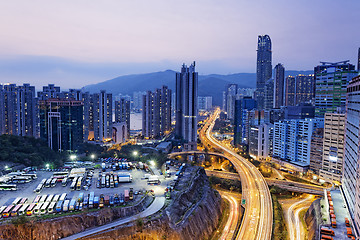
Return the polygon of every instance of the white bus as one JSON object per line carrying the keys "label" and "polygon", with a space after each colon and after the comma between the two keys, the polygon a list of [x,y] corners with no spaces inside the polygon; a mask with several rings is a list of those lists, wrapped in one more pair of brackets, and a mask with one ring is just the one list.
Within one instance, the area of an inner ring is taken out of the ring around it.
{"label": "white bus", "polygon": [[66,177],[62,179],[62,185],[64,188],[67,184],[67,182],[68,178]]}
{"label": "white bus", "polygon": [[29,205],[30,204],[26,204],[22,205],[22,206],[19,211],[18,214],[18,215],[22,215],[26,214],[26,211]]}
{"label": "white bus", "polygon": [[46,201],[47,195],[42,195],[41,199],[40,197],[39,203],[44,203]]}
{"label": "white bus", "polygon": [[45,187],[50,187],[51,186],[52,178],[50,178],[46,180]]}
{"label": "white bus", "polygon": [[64,201],[66,198],[67,194],[65,193],[63,193],[60,197],[59,201]]}
{"label": "white bus", "polygon": [[52,202],[57,202],[59,200],[60,196],[58,193],[57,196],[56,194],[52,200]]}
{"label": "white bus", "polygon": [[12,203],[12,205],[18,205],[20,202],[22,198],[21,197],[17,197]]}
{"label": "white bus", "polygon": [[44,203],[40,203],[37,205],[36,206],[33,211],[33,213],[37,215],[38,214],[40,213],[40,210],[43,204]]}
{"label": "white bus", "polygon": [[65,200],[64,204],[63,205],[63,212],[67,212],[69,209],[68,210],[69,206],[70,200]]}
{"label": "white bus", "polygon": [[45,201],[46,202],[51,202],[54,196],[54,194],[50,194],[50,196],[49,194]]}
{"label": "white bus", "polygon": [[40,212],[42,213],[40,214],[45,214],[47,211],[47,209],[50,203],[49,202],[45,202],[41,207]]}
{"label": "white bus", "polygon": [[51,202],[49,205],[48,209],[47,210],[48,213],[53,213],[54,211],[55,206],[56,208],[56,202]]}

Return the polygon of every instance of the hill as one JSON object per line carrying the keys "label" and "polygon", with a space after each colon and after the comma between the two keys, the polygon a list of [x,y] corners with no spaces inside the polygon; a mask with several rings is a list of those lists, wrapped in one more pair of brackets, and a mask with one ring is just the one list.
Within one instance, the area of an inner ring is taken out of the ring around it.
{"label": "hill", "polygon": [[[100,90],[106,90],[114,95],[125,94],[132,96],[133,92],[140,91],[154,90],[161,87],[163,85],[167,85],[170,89],[175,90],[175,76],[176,72],[172,70],[163,71],[143,74],[126,75],[95,84],[89,85],[84,87],[83,90],[94,93]],[[256,73],[237,73],[235,74],[223,75],[219,74],[199,75],[199,96],[212,96],[214,105],[222,106],[222,92],[228,84],[233,83],[238,84],[239,88],[256,88]],[[312,73],[312,71],[286,71],[286,75],[308,74]]]}

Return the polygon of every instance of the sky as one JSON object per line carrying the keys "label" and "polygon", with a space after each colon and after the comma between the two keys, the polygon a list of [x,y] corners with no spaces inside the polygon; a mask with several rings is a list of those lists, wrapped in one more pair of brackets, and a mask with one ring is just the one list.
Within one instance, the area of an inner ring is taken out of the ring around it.
{"label": "sky", "polygon": [[180,69],[183,62],[189,64],[195,60],[199,74],[226,74],[244,72],[256,72],[256,58],[257,36],[267,34],[272,38],[273,66],[280,62],[289,70],[310,70],[321,61],[328,61],[332,62],[348,60],[355,64],[360,43],[359,18],[360,1],[356,0],[303,0],[299,1],[285,0],[191,0],[176,1],[172,0],[106,0],[102,1],[88,0],[31,0],[0,1],[0,83],[12,82],[19,84],[26,82],[38,87],[52,83],[65,88],[75,88],[128,74]]}

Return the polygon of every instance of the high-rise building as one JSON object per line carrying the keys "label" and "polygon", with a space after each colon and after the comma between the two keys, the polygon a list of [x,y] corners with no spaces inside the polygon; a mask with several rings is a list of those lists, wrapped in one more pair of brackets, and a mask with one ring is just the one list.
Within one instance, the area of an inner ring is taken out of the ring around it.
{"label": "high-rise building", "polygon": [[282,106],[284,106],[284,84],[285,78],[284,80],[285,73],[285,69],[283,65],[279,63],[275,67],[274,89],[274,108],[279,108]]}
{"label": "high-rise building", "polygon": [[4,99],[5,101],[4,96],[4,90],[3,85],[0,84],[0,135],[5,134],[5,112]]}
{"label": "high-rise building", "polygon": [[315,86],[314,75],[312,74],[310,75],[297,75],[296,78],[296,88],[295,101],[295,105],[297,105],[301,103],[309,103],[314,101],[315,95]]}
{"label": "high-rise building", "polygon": [[48,84],[48,86],[43,86],[43,91],[37,93],[38,99],[40,100],[44,100],[58,98],[64,98],[60,91],[60,87],[56,86],[53,84]]}
{"label": "high-rise building", "polygon": [[227,113],[227,118],[231,120],[235,119],[234,118],[235,105],[235,101],[237,96],[238,85],[236,84],[229,84],[226,89],[225,94],[225,109]]}
{"label": "high-rise building", "polygon": [[360,95],[360,76],[357,76],[351,81],[347,87],[346,117],[345,128],[345,138],[343,170],[342,183],[342,188],[344,195],[353,224],[356,236],[359,236],[360,232],[360,180],[359,176],[360,166]]}
{"label": "high-rise building", "polygon": [[40,116],[40,138],[48,142],[49,147],[56,151],[65,151],[76,152],[80,148],[80,144],[83,143],[83,102],[69,99],[58,99],[52,98],[45,100],[39,100]]}
{"label": "high-rise building", "polygon": [[295,102],[296,88],[296,78],[292,76],[288,76],[286,77],[285,90],[285,106],[295,106]]}
{"label": "high-rise building", "polygon": [[250,97],[242,97],[244,98],[235,101],[235,109],[234,130],[234,146],[238,146],[243,143],[247,142],[247,127],[246,129],[247,123],[247,111],[256,108],[256,101]]}
{"label": "high-rise building", "polygon": [[273,109],[274,105],[274,80],[275,79],[271,78],[267,80],[265,86],[265,101],[264,106],[265,110],[269,110]]}
{"label": "high-rise building", "polygon": [[142,109],[143,95],[147,94],[145,93],[147,92],[138,91],[140,92],[134,92],[133,95],[133,110],[137,112],[141,110]]}
{"label": "high-rise building", "polygon": [[360,73],[360,47],[358,50],[358,64],[357,68]]}
{"label": "high-rise building", "polygon": [[343,165],[344,147],[345,116],[345,114],[339,113],[325,113],[324,128],[323,156],[322,159],[322,167],[320,171],[320,177],[321,177],[328,181],[333,182],[335,181],[340,183],[341,181]]}
{"label": "high-rise building", "polygon": [[297,119],[314,118],[315,116],[315,107],[312,105],[308,103],[302,103],[296,106],[289,106],[283,107],[284,117],[284,119]]}
{"label": "high-rise building", "polygon": [[190,150],[195,150],[197,147],[197,120],[198,110],[197,106],[198,88],[198,74],[195,70],[195,62],[188,68],[184,63],[180,73],[176,73],[176,122],[175,133],[177,137],[183,139],[188,143],[184,146]]}
{"label": "high-rise building", "polygon": [[266,160],[267,158],[272,156],[273,128],[273,124],[269,123],[262,123],[262,124],[255,126],[251,126],[249,136],[249,154],[253,159],[260,160]]}
{"label": "high-rise building", "polygon": [[315,104],[316,108],[315,112],[316,116],[323,117],[325,113],[329,112],[330,113],[335,112],[339,107],[345,110],[346,96],[346,88],[351,79],[359,73],[355,70],[355,66],[349,63],[349,61],[343,61],[335,63],[324,62],[320,62],[323,64],[314,68],[315,80],[316,85]]}
{"label": "high-rise building", "polygon": [[312,135],[316,128],[323,127],[323,119],[302,119],[300,120],[287,120],[276,122],[274,124],[273,152],[273,157],[276,159],[287,161],[295,164],[301,166],[307,166],[310,164],[311,142]]}
{"label": "high-rise building", "polygon": [[104,90],[100,91],[101,92],[90,95],[90,100],[89,131],[91,133],[89,138],[95,141],[100,142],[109,141],[112,137],[112,94],[108,93]]}
{"label": "high-rise building", "polygon": [[310,170],[312,170],[315,174],[319,175],[321,167],[322,167],[323,147],[323,139],[324,129],[322,128],[317,128],[314,132],[311,139],[311,148],[310,152],[311,156],[310,161]]}
{"label": "high-rise building", "polygon": [[198,109],[203,111],[207,111],[211,109],[212,109],[212,97],[210,96],[203,96],[205,97],[199,96],[198,99]]}
{"label": "high-rise building", "polygon": [[272,52],[271,50],[272,46],[270,37],[268,35],[264,35],[262,36],[258,36],[257,57],[257,69],[256,76],[257,80],[256,85],[256,89],[255,100],[257,100],[259,110],[264,108],[265,100],[265,85],[266,81],[272,77]]}
{"label": "high-rise building", "polygon": [[142,133],[144,137],[149,138],[157,138],[165,134],[171,130],[171,90],[167,86],[163,86],[162,89],[158,89],[154,92],[148,91],[146,95],[143,96],[142,129]]}
{"label": "high-rise building", "polygon": [[119,99],[121,100],[115,101],[115,123],[118,123],[125,122],[127,127],[127,133],[126,137],[128,138],[130,135],[130,101],[124,98]]}

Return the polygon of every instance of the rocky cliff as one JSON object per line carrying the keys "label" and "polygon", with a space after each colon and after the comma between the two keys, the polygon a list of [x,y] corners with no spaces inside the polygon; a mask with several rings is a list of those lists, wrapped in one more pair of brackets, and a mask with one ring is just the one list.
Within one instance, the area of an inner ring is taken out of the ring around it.
{"label": "rocky cliff", "polygon": [[306,239],[313,240],[317,239],[317,236],[319,236],[318,227],[322,222],[321,213],[320,199],[316,199],[311,205],[305,215],[305,221],[307,225],[308,229],[308,238]]}
{"label": "rocky cliff", "polygon": [[161,239],[172,240],[191,240],[208,239],[216,229],[219,223],[223,206],[223,203],[218,192],[212,189],[208,181],[208,179],[203,168],[193,167],[193,179],[181,181],[180,185],[189,185],[186,189],[178,193],[170,204],[162,212],[155,214],[152,218],[134,222],[84,238],[82,239],[121,239],[128,240],[132,239],[153,240]]}
{"label": "rocky cliff", "polygon": [[147,196],[142,199],[140,203],[134,206],[125,207],[107,208],[101,210],[56,218],[47,220],[36,220],[36,218],[31,218],[31,220],[22,224],[4,224],[0,225],[0,239],[6,239],[29,240],[33,239],[40,240],[47,240],[63,238],[82,231],[88,228],[105,224],[117,219],[136,214],[145,209],[152,201],[152,197]]}

